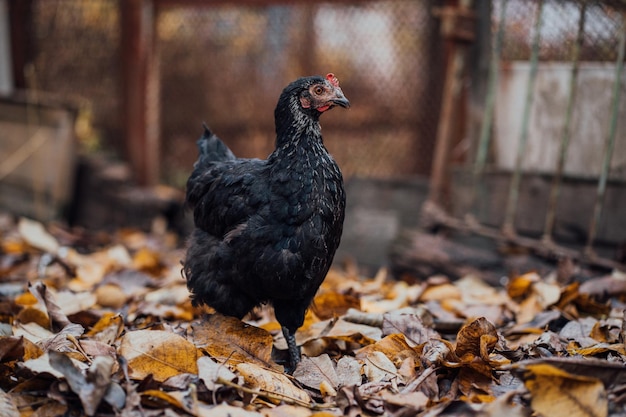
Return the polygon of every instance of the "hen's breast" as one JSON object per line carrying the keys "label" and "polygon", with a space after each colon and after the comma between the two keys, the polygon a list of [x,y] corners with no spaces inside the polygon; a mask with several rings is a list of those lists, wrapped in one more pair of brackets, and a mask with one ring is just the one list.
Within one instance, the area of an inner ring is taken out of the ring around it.
{"label": "hen's breast", "polygon": [[269,180],[269,204],[250,218],[237,237],[229,243],[243,262],[239,265],[246,271],[238,277],[245,284],[243,275],[252,276],[262,284],[254,288],[259,298],[306,298],[314,293],[326,274],[338,245],[342,230],[345,202],[342,177],[336,164],[330,158],[300,159],[291,163],[277,166],[271,173]]}

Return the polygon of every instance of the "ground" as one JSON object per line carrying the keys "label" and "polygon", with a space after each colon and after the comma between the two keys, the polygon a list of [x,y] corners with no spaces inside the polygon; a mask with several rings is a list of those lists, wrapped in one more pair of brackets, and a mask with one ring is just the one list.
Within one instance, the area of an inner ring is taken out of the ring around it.
{"label": "ground", "polygon": [[285,373],[280,363],[286,346],[270,306],[261,306],[242,321],[192,307],[180,270],[184,241],[155,224],[151,233],[126,229],[108,233],[95,233],[0,215],[0,402],[7,416],[73,415],[164,416],[181,415],[206,416],[410,416],[617,416],[626,414],[625,329],[624,302],[626,275],[617,271],[580,283],[555,272],[541,275],[531,271],[502,280],[502,286],[487,285],[480,275],[467,275],[453,281],[442,274],[412,283],[392,279],[383,268],[374,277],[361,277],[355,264],[331,270],[296,336],[304,357],[292,376]]}

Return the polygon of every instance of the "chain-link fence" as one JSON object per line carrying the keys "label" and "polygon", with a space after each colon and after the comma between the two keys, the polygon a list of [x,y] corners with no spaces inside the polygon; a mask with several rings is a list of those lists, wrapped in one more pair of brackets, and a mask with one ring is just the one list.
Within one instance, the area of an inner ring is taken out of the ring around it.
{"label": "chain-link fence", "polygon": [[[619,7],[614,7],[620,2],[579,0],[544,0],[541,20],[539,59],[543,61],[571,61],[573,49],[576,40],[583,4],[585,9],[585,20],[580,57],[580,61],[609,61],[614,62],[617,56],[617,47],[623,19],[622,12],[623,4]],[[529,60],[531,55],[532,40],[539,4],[538,0],[498,0],[492,2],[493,6],[492,20],[495,31],[500,23],[502,8],[505,7],[504,22],[506,26],[502,54],[502,59],[506,61],[521,60]]]}
{"label": "chain-link fence", "polygon": [[[437,24],[431,12],[434,1],[417,2],[404,0],[356,2],[345,4],[297,2],[287,5],[280,2],[269,6],[197,5],[158,7],[155,19],[156,47],[160,57],[162,178],[171,184],[182,185],[196,156],[195,140],[201,132],[201,123],[205,122],[241,156],[264,158],[272,151],[274,138],[273,109],[282,88],[298,76],[335,72],[352,106],[349,111],[336,110],[324,116],[323,125],[326,145],[336,158],[345,174],[385,178],[428,173],[438,117],[441,80],[441,55]],[[34,0],[33,45],[35,53],[32,86],[47,91],[88,98],[93,106],[94,123],[106,147],[123,151],[120,76],[120,20],[118,0]]]}
{"label": "chain-link fence", "polygon": [[[488,62],[489,71],[473,72],[473,105],[483,111],[475,111],[480,128],[471,136],[473,153],[467,159],[469,169],[458,171],[455,180],[457,186],[454,227],[476,228],[478,233],[551,255],[579,257],[613,267],[612,258],[623,264],[625,260],[619,249],[626,235],[626,223],[622,214],[625,200],[626,168],[626,108],[624,58],[626,46],[626,6],[622,2],[535,0],[499,0],[492,2],[490,17],[491,24],[490,49],[482,62]],[[595,259],[598,252],[607,259]],[[468,217],[479,221],[459,221]]]}

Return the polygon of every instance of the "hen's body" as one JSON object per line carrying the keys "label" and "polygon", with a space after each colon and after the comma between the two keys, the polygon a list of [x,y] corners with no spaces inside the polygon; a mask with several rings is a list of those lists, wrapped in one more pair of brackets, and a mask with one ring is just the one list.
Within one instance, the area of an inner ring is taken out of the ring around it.
{"label": "hen's body", "polygon": [[[345,198],[341,172],[323,145],[319,121],[320,114],[336,104],[348,106],[335,78],[305,77],[292,83],[283,91],[275,111],[277,139],[275,151],[265,160],[236,158],[220,140],[207,129],[198,143],[200,155],[187,184],[187,200],[194,211],[195,230],[191,238],[184,265],[185,274],[195,304],[206,304],[224,314],[241,318],[255,306],[264,302],[271,302],[288,342],[292,367],[299,360],[294,335],[303,322],[304,314],[328,270],[340,240],[344,216]],[[319,84],[325,88],[323,94],[318,94]]]}

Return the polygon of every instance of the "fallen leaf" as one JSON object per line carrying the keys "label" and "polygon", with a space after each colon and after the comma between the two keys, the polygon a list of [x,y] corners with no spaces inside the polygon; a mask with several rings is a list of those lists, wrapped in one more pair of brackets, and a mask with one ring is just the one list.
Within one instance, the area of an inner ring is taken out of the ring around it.
{"label": "fallen leaf", "polygon": [[328,383],[332,388],[336,389],[339,384],[339,380],[331,359],[326,353],[317,357],[303,357],[301,362],[298,365],[293,375],[296,380],[305,386],[313,389],[320,390],[320,385],[324,382]]}
{"label": "fallen leaf", "polygon": [[377,351],[373,351],[368,353],[364,359],[365,369],[365,374],[367,377],[369,382],[374,382],[389,381],[398,376],[396,367],[384,353]]}
{"label": "fallen leaf", "polygon": [[349,356],[343,356],[337,361],[336,372],[338,379],[338,387],[349,386],[356,386],[361,384],[362,380],[362,373],[363,363]]}
{"label": "fallen leaf", "polygon": [[302,405],[306,405],[310,404],[312,400],[307,392],[295,386],[284,373],[272,371],[252,363],[241,363],[236,366],[237,370],[245,380],[246,385],[259,391],[258,394],[277,404],[282,401]]}
{"label": "fallen leaf", "polygon": [[67,316],[58,305],[54,296],[41,281],[39,281],[29,285],[29,290],[38,300],[40,305],[44,307],[51,321],[51,324],[61,328],[66,326],[71,323],[67,317]]}
{"label": "fallen leaf", "polygon": [[[40,374],[45,373],[49,374],[57,378],[62,378],[64,375],[50,364],[50,357],[49,353],[46,353],[35,359],[31,359],[23,362],[22,365],[25,368],[36,374]],[[69,358],[72,362],[75,367],[79,369],[86,369],[87,365],[81,362],[71,358]],[[59,354],[57,351],[52,354]]]}
{"label": "fallen leaf", "polygon": [[396,333],[400,333],[403,334],[407,342],[414,346],[421,344],[434,337],[440,337],[440,335],[430,327],[425,326],[421,318],[414,314],[396,314],[388,313],[383,315],[383,320],[382,329],[385,336]]}
{"label": "fallen leaf", "polygon": [[600,380],[592,377],[576,375],[567,372],[552,365],[537,363],[524,365],[521,374],[525,384],[531,394],[531,406],[536,412],[546,416],[593,417],[606,417],[608,413],[608,402],[604,386]]}
{"label": "fallen leaf", "polygon": [[89,416],[93,416],[105,395],[111,383],[110,377],[114,362],[114,359],[108,356],[101,356],[95,357],[85,374],[75,365],[69,357],[64,354],[52,351],[49,354],[50,365],[56,370],[63,374],[73,392],[77,394],[83,406],[85,413]]}
{"label": "fallen leaf", "polygon": [[119,314],[108,312],[103,315],[92,327],[85,335],[105,344],[112,344],[121,335],[124,328],[123,319],[121,315]]}
{"label": "fallen leaf", "polygon": [[479,318],[464,326],[459,332],[457,336],[457,345],[455,351],[456,355],[463,360],[471,361],[475,357],[479,357],[486,361],[490,360],[488,356],[495,346],[498,340],[498,335],[495,326],[484,318]]}
{"label": "fallen leaf", "polygon": [[203,356],[197,359],[198,374],[199,378],[203,381],[205,385],[210,391],[214,391],[223,385],[219,381],[234,381],[237,377],[234,373],[229,370],[226,365],[215,362],[213,359]]}
{"label": "fallen leaf", "polygon": [[316,296],[312,304],[312,311],[322,320],[324,320],[343,315],[350,309],[360,309],[361,303],[357,297],[351,295],[336,293],[338,292],[325,292]]}
{"label": "fallen leaf", "polygon": [[190,415],[197,415],[199,410],[195,386],[192,384],[187,391],[174,391],[166,392],[161,390],[153,389],[147,390],[140,393],[142,399],[142,403],[146,405],[152,406],[152,408],[157,408],[157,406],[172,406]]}
{"label": "fallen leaf", "polygon": [[218,361],[235,365],[241,362],[254,362],[262,366],[277,367],[271,360],[271,352],[273,344],[273,339],[270,333],[257,327],[247,324],[236,318],[214,313],[201,322],[192,322],[193,340],[197,347],[201,348]]}
{"label": "fallen leaf", "polygon": [[36,221],[22,217],[19,221],[18,226],[18,231],[21,237],[31,246],[48,253],[55,254],[57,253],[60,246],[58,242],[51,234],[47,232],[42,224]]}
{"label": "fallen leaf", "polygon": [[128,332],[122,337],[119,352],[128,362],[131,378],[142,379],[151,374],[156,381],[162,381],[174,375],[187,372],[197,374],[197,351],[194,345],[182,337],[166,331],[154,330],[138,330]]}
{"label": "fallen leaf", "polygon": [[246,410],[240,407],[233,406],[226,403],[223,403],[216,406],[200,405],[197,416],[202,417],[264,417],[263,414],[253,411]]}
{"label": "fallen leaf", "polygon": [[105,285],[98,286],[95,292],[95,296],[98,304],[103,307],[107,307],[115,309],[118,309],[125,305],[127,301],[127,296],[124,292],[119,286],[112,284],[103,284]]}
{"label": "fallen leaf", "polygon": [[13,401],[10,395],[9,395],[0,388],[0,416],[5,417],[20,417],[21,415],[16,405]]}
{"label": "fallen leaf", "polygon": [[404,334],[396,333],[387,336],[377,342],[364,347],[360,349],[356,352],[356,358],[359,359],[364,360],[373,352],[378,352],[382,353],[393,362],[401,362],[402,359],[406,357],[412,357],[417,361],[419,361],[419,354],[408,344]]}

